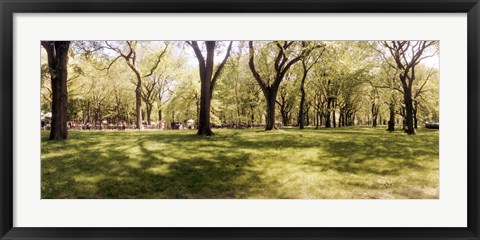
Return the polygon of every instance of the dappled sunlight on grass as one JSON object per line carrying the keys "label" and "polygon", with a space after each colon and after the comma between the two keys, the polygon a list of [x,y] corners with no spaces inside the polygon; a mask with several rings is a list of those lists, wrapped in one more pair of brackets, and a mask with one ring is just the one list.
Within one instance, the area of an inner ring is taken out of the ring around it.
{"label": "dappled sunlight on grass", "polygon": [[42,131],[42,198],[214,198],[218,199],[255,198],[438,198],[438,130],[419,129],[416,136],[408,136],[400,132],[390,133],[381,128],[370,128],[348,127],[349,128],[315,129],[310,128],[302,130],[287,128],[276,131],[265,131],[258,129],[231,130],[227,129],[217,129],[214,136],[208,137],[196,136],[194,131],[71,131],[69,140],[56,142],[47,141],[48,133]]}

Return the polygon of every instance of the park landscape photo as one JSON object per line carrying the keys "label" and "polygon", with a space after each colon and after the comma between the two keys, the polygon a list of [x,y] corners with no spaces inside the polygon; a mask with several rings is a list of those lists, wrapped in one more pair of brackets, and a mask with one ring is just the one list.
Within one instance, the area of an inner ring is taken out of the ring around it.
{"label": "park landscape photo", "polygon": [[438,41],[283,41],[41,41],[41,199],[439,199],[439,88],[440,74]]}

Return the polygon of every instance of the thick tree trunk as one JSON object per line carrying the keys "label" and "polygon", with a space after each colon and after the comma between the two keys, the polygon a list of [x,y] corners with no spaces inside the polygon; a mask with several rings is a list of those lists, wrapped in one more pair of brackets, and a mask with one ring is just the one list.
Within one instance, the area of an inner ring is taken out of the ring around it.
{"label": "thick tree trunk", "polygon": [[276,90],[275,92],[271,91],[268,95],[265,96],[267,108],[265,109],[267,110],[266,115],[266,125],[265,130],[270,130],[277,129],[275,125],[275,108]]}
{"label": "thick tree trunk", "polygon": [[394,105],[391,104],[389,107],[389,114],[388,129],[386,130],[390,131],[394,131],[395,129],[395,109]]}
{"label": "thick tree trunk", "polygon": [[208,136],[213,135],[210,124],[210,82],[210,78],[205,78],[207,79],[201,79],[201,87],[200,106],[199,123],[198,130],[197,134],[200,135]]}
{"label": "thick tree trunk", "polygon": [[305,102],[306,94],[304,86],[306,77],[306,73],[304,73],[301,83],[301,96],[299,110],[299,114],[298,119],[299,129],[304,129],[305,113],[305,109],[304,111],[305,106]]}
{"label": "thick tree trunk", "polygon": [[95,129],[97,125],[98,125],[99,119],[99,114],[97,104],[95,104],[94,111],[94,123],[93,125]]}
{"label": "thick tree trunk", "polygon": [[48,58],[48,63],[51,77],[52,99],[52,115],[51,130],[49,140],[62,140],[68,138],[67,125],[67,109],[68,93],[67,89],[68,67],[68,54],[70,43],[69,41],[50,41],[41,43],[47,52]]}
{"label": "thick tree trunk", "polygon": [[119,105],[117,106],[117,110],[116,123],[118,124],[120,122],[121,116],[121,109]]}
{"label": "thick tree trunk", "polygon": [[281,111],[282,118],[282,122],[283,126],[288,126],[289,124],[289,116],[288,112],[284,111]]}
{"label": "thick tree trunk", "polygon": [[147,121],[148,125],[151,125],[151,114],[153,107],[153,105],[152,104],[148,104],[147,102],[146,107],[146,113]]}
{"label": "thick tree trunk", "polygon": [[322,126],[323,124],[323,119],[324,121],[323,115],[324,114],[320,112],[319,115],[320,113],[319,118],[319,126]]}
{"label": "thick tree trunk", "polygon": [[378,108],[375,103],[372,103],[371,114],[372,112],[372,127],[376,127],[377,125]]}
{"label": "thick tree trunk", "polygon": [[405,91],[404,93],[405,113],[405,133],[411,135],[415,134],[415,130],[413,124],[413,102],[411,96],[411,91]]}
{"label": "thick tree trunk", "polygon": [[331,115],[330,110],[332,101],[333,100],[329,99],[327,101],[327,108],[325,116],[325,126],[326,128],[330,128],[331,126]]}
{"label": "thick tree trunk", "polygon": [[135,62],[131,63],[127,60],[127,64],[129,67],[134,73],[136,77],[137,81],[135,92],[135,97],[136,101],[135,105],[136,113],[136,129],[140,130],[143,128],[142,121],[142,113],[141,109],[142,101],[142,76],[141,74],[135,65]]}
{"label": "thick tree trunk", "polygon": [[137,87],[135,91],[136,101],[136,129],[137,129],[141,130],[143,125],[142,124],[142,119],[141,102],[142,102],[141,95],[141,78],[139,78],[137,83]]}
{"label": "thick tree trunk", "polygon": [[305,117],[305,125],[308,126],[310,125],[310,116],[309,114],[310,110],[310,106],[307,104],[304,115]]}
{"label": "thick tree trunk", "polygon": [[251,115],[252,127],[255,127],[255,119],[254,108],[255,107],[251,106]]}
{"label": "thick tree trunk", "polygon": [[196,110],[196,119],[197,125],[198,125],[200,118],[200,100],[195,92],[195,96]]}

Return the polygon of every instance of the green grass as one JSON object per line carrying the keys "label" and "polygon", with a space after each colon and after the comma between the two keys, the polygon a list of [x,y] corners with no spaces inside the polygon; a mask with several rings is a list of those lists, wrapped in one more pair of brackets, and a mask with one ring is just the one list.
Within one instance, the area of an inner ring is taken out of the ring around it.
{"label": "green grass", "polygon": [[439,190],[439,130],[419,129],[417,135],[409,136],[399,132],[389,133],[382,127],[374,129],[370,128],[351,127],[332,129],[285,129],[267,132],[259,129],[233,130],[214,130],[216,135],[209,137],[196,136],[194,130],[173,131],[70,131],[69,140],[56,142],[47,140],[49,132],[42,132],[42,199],[84,198],[95,199],[101,198],[174,199],[187,198],[202,199],[206,198],[221,199],[282,199],[286,198],[315,199],[426,198],[438,198]]}

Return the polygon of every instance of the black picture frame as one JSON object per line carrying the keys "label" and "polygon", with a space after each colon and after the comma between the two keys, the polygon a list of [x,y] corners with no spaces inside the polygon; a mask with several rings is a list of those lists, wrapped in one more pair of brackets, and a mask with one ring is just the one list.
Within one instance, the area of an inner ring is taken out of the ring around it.
{"label": "black picture frame", "polygon": [[[479,210],[479,134],[480,98],[479,71],[480,67],[479,52],[480,5],[478,0],[341,0],[335,1],[327,0],[209,0],[84,0],[0,0],[1,16],[1,33],[0,96],[1,102],[0,117],[1,121],[0,134],[0,214],[0,239],[368,239],[372,238],[381,239],[480,239]],[[467,21],[468,35],[468,169],[468,221],[468,227],[464,228],[27,228],[13,227],[13,138],[13,84],[13,13],[36,13],[81,13],[85,12],[108,13],[181,13],[215,13],[219,12],[238,13],[264,13],[277,12],[308,13],[317,12],[340,13],[430,13],[434,12],[453,13],[468,13]]]}

